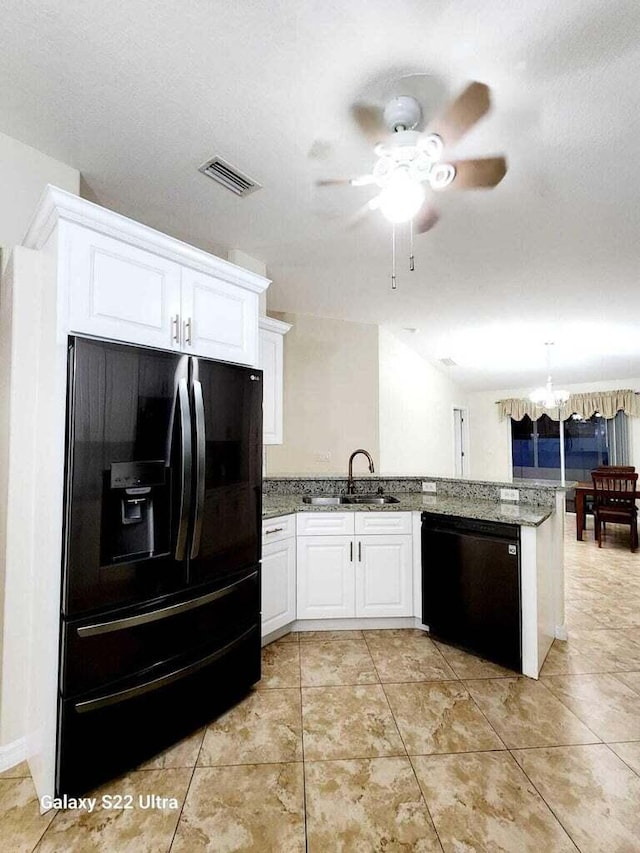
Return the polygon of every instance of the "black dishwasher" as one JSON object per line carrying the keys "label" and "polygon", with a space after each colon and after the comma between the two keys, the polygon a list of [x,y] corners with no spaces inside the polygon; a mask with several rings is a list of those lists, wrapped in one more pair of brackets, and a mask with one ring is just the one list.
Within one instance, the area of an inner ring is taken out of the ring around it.
{"label": "black dishwasher", "polygon": [[522,672],[521,637],[520,549],[520,528],[516,525],[439,515],[426,512],[422,514],[422,593],[423,623],[428,626],[432,636],[483,656],[487,659],[518,671]]}

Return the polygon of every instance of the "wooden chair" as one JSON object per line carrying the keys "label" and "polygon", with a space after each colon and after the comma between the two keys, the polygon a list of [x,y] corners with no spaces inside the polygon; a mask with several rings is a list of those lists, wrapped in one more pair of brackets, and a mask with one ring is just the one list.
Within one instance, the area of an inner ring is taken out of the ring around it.
{"label": "wooden chair", "polygon": [[[612,466],[606,465],[602,465],[593,470],[590,474],[597,473],[606,473],[610,474],[617,473],[631,473],[635,472],[635,466],[620,466],[616,465]],[[586,495],[585,500],[585,514],[583,527],[583,531],[586,529],[587,515],[593,515],[594,501],[592,497]]]}
{"label": "wooden chair", "polygon": [[592,479],[594,491],[594,511],[595,533],[599,548],[601,546],[606,522],[625,524],[629,524],[631,531],[631,551],[635,552],[638,546],[637,511],[635,500],[635,494],[637,486],[638,474],[634,472],[628,472],[618,471],[611,468],[606,473],[597,471],[592,472]]}

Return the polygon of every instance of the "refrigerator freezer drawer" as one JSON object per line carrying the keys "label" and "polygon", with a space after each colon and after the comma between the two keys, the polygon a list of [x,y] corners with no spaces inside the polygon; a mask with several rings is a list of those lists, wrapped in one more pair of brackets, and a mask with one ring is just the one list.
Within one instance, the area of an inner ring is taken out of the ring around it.
{"label": "refrigerator freezer drawer", "polygon": [[198,590],[198,595],[121,612],[107,616],[68,622],[63,625],[64,654],[60,688],[63,696],[72,697],[109,686],[115,690],[118,683],[144,673],[171,668],[171,662],[193,655],[199,648],[221,648],[256,620],[260,605],[259,571],[254,570],[251,574],[228,582],[224,587],[206,591]]}
{"label": "refrigerator freezer drawer", "polygon": [[62,745],[58,761],[57,794],[77,795],[84,792],[105,780],[134,767],[214,718],[242,696],[247,689],[260,678],[260,633],[259,624],[255,624],[220,649],[207,651],[199,658],[140,684],[84,700],[71,699],[61,700],[60,727],[58,742]]}

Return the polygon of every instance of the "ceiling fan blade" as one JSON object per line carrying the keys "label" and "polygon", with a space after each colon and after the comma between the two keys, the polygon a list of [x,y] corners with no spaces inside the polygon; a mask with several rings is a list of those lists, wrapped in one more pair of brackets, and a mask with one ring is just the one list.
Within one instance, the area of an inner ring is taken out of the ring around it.
{"label": "ceiling fan blade", "polygon": [[490,188],[495,187],[504,177],[507,171],[507,163],[505,157],[493,157],[487,158],[451,161],[456,170],[456,175],[450,186],[456,189],[467,189]]}
{"label": "ceiling fan blade", "polygon": [[474,81],[452,102],[448,106],[444,112],[433,121],[429,128],[429,133],[437,133],[442,139],[445,147],[452,146],[464,136],[476,122],[487,113],[491,105],[490,90],[485,84]]}
{"label": "ceiling fan blade", "polygon": [[352,179],[348,178],[329,178],[327,179],[319,179],[315,181],[316,186],[331,186],[352,185]]}
{"label": "ceiling fan blade", "polygon": [[425,202],[417,214],[413,221],[414,233],[419,234],[424,233],[430,230],[436,225],[440,218],[436,209],[427,202]]}
{"label": "ceiling fan blade", "polygon": [[362,225],[372,212],[370,205],[366,203],[353,213],[347,220],[345,224],[346,230],[353,230]]}
{"label": "ceiling fan blade", "polygon": [[380,142],[388,135],[388,131],[383,122],[383,111],[378,107],[371,105],[360,103],[354,103],[350,109],[351,115],[360,130],[369,141],[373,144]]}

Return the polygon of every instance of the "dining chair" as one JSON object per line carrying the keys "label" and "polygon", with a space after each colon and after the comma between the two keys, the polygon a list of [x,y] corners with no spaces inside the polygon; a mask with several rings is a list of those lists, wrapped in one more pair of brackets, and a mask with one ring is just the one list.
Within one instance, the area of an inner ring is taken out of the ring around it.
{"label": "dining chair", "polygon": [[631,551],[635,552],[638,546],[637,511],[635,500],[635,495],[637,487],[638,473],[630,471],[625,472],[610,468],[607,472],[597,471],[592,471],[592,478],[594,493],[594,512],[595,534],[599,548],[602,544],[602,538],[606,530],[606,522],[625,524],[629,524],[631,533]]}

